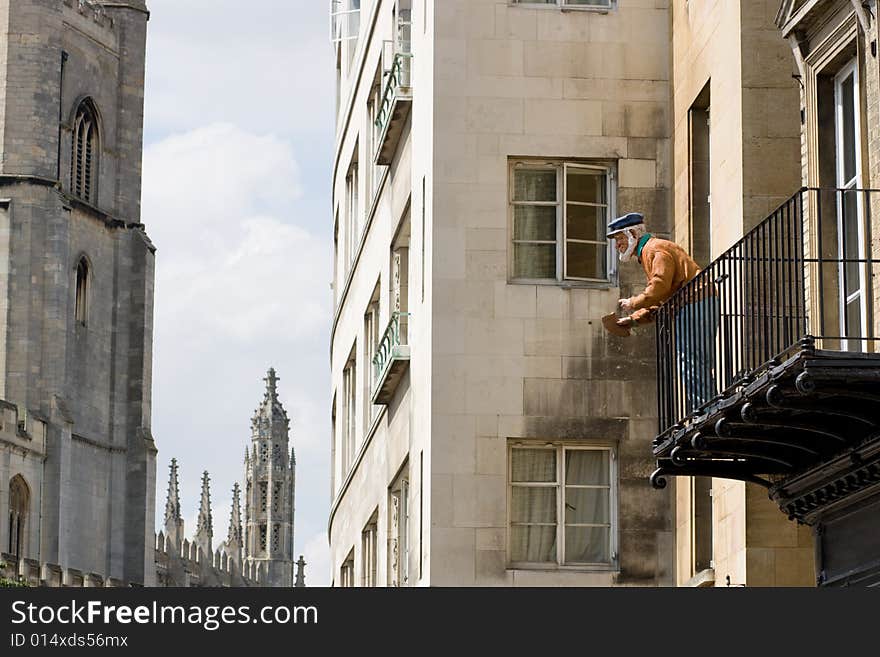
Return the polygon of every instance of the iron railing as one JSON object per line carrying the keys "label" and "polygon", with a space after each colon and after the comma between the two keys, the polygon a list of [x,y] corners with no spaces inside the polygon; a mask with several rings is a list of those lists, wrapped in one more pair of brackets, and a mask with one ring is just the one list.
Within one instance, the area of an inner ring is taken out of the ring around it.
{"label": "iron railing", "polygon": [[391,314],[391,318],[372,360],[374,374],[373,379],[373,389],[379,384],[387,368],[395,354],[395,348],[408,344],[407,333],[409,318],[409,313],[396,311]]}
{"label": "iron railing", "polygon": [[880,271],[870,249],[871,216],[879,210],[880,190],[804,188],[795,194],[658,308],[656,320],[658,394],[660,435],[750,381],[767,367],[793,354],[805,340],[822,349],[859,352],[875,351],[871,278]]}
{"label": "iron railing", "polygon": [[412,60],[412,52],[398,52],[393,55],[391,66],[386,76],[386,81],[380,106],[375,121],[375,126],[378,134],[382,135],[390,118],[395,98],[402,88],[409,88],[411,84]]}

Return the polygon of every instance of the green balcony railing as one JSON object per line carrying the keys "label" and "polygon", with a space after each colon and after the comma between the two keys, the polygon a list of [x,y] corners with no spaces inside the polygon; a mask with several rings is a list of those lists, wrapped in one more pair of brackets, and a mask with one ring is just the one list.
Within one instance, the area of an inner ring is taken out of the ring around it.
{"label": "green balcony railing", "polygon": [[378,393],[388,376],[388,373],[395,361],[409,360],[409,347],[407,339],[409,317],[409,313],[403,312],[393,312],[389,323],[383,335],[372,360],[373,368],[373,386],[374,396]]}
{"label": "green balcony railing", "polygon": [[378,134],[382,135],[386,132],[387,125],[391,117],[395,100],[402,90],[407,90],[406,94],[408,98],[411,84],[412,66],[412,53],[406,52],[399,52],[394,54],[391,67],[388,74],[375,124]]}

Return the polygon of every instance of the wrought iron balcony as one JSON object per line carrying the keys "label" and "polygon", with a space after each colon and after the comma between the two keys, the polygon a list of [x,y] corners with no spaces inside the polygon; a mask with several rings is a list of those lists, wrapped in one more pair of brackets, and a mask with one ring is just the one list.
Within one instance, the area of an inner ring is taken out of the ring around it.
{"label": "wrought iron balcony", "polygon": [[[700,475],[751,481],[769,487],[771,495],[790,517],[809,522],[812,514],[835,499],[880,481],[880,347],[874,335],[872,279],[880,271],[869,247],[870,219],[879,208],[880,191],[805,188],[799,191],[668,300],[657,311],[657,361],[660,432],[653,445],[658,467],[651,483],[663,488],[666,475]],[[857,469],[842,465],[832,472],[827,466],[842,458]]]}
{"label": "wrought iron balcony", "polygon": [[408,333],[409,313],[399,312],[394,312],[380,342],[375,355],[372,360],[374,375],[372,393],[372,403],[378,405],[385,405],[389,404],[400,381],[409,366],[410,354],[410,347],[408,343]]}
{"label": "wrought iron balcony", "polygon": [[377,138],[377,147],[375,153],[375,163],[381,165],[390,165],[403,131],[403,127],[408,117],[413,98],[411,82],[412,70],[412,54],[408,52],[398,52],[393,55],[391,66],[385,77],[385,86],[375,122]]}

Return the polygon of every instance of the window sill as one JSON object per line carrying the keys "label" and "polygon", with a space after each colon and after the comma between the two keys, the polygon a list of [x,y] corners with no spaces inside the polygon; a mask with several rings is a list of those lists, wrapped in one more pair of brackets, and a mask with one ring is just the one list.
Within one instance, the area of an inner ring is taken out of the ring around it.
{"label": "window sill", "polygon": [[564,13],[571,12],[585,12],[603,14],[609,14],[617,8],[613,5],[610,7],[588,6],[575,7],[577,6],[566,6],[560,7],[560,11]]}
{"label": "window sill", "polygon": [[551,286],[559,287],[563,289],[601,289],[603,290],[617,288],[617,283],[612,281],[564,281],[541,279],[514,279],[507,280],[508,285],[528,285]]}
{"label": "window sill", "polygon": [[532,565],[508,565],[505,570],[509,573],[515,573],[519,572],[526,573],[574,573],[597,574],[619,573],[619,567],[616,565],[598,566],[570,566],[553,564],[545,566],[537,564]]}
{"label": "window sill", "polygon": [[714,587],[715,583],[715,572],[713,568],[708,568],[697,573],[686,582],[682,586],[695,588],[704,587]]}
{"label": "window sill", "polygon": [[611,13],[617,9],[617,3],[612,3],[611,7],[605,6],[577,6],[569,5],[561,6],[558,4],[548,4],[540,2],[514,2],[508,1],[508,8],[534,9],[545,10],[555,10],[563,12],[586,12],[604,14]]}

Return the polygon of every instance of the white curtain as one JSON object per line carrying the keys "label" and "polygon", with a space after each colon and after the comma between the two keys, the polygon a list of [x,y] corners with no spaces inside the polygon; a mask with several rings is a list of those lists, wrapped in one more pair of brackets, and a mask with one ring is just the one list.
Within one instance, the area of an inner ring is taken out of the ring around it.
{"label": "white curtain", "polygon": [[513,449],[512,458],[511,559],[516,562],[556,562],[557,508],[557,453],[555,449]]}
{"label": "white curtain", "polygon": [[565,562],[570,563],[604,563],[610,561],[610,453],[606,450],[565,450]]}

